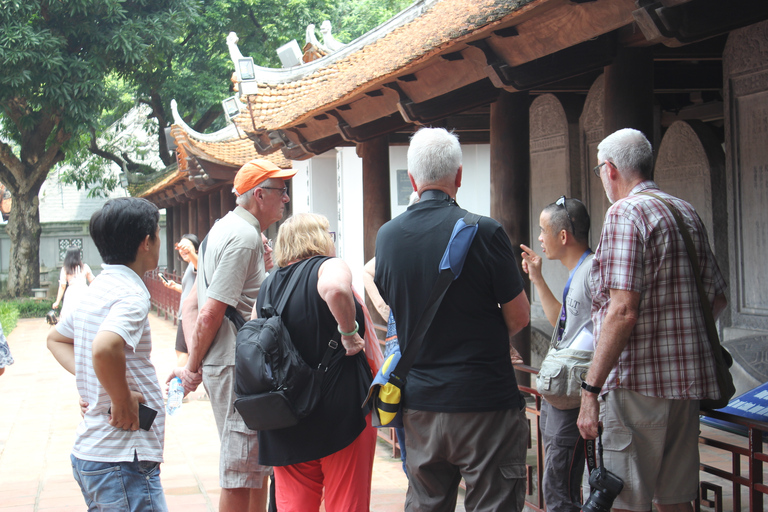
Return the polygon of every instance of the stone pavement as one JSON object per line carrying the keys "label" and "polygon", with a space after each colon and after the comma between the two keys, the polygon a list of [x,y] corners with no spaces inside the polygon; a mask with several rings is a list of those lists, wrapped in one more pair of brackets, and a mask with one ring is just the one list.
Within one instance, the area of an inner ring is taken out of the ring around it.
{"label": "stone pavement", "polygon": [[[0,512],[67,511],[84,511],[83,498],[72,476],[69,457],[76,427],[80,420],[74,377],[61,368],[46,348],[45,339],[48,328],[43,319],[22,319],[8,338],[15,361],[0,378]],[[188,512],[217,511],[220,491],[218,484],[218,436],[209,403],[198,390],[174,417],[168,417],[165,444],[165,461],[162,467],[162,479],[170,510]],[[371,510],[375,512],[402,511],[407,483],[399,461],[391,458],[391,447],[382,441],[377,448],[374,470]],[[176,361],[174,352],[175,326],[152,312],[150,318],[154,344],[152,359],[163,382]],[[730,454],[701,445],[701,461],[729,471],[732,465]],[[719,441],[746,446],[746,439],[702,425],[702,433]],[[730,485],[717,478],[702,474],[702,479],[722,485],[724,493],[724,510],[733,510]],[[746,494],[742,491],[742,509],[747,510]],[[535,464],[535,458],[529,449],[529,463]],[[457,510],[463,512],[462,492]],[[742,457],[742,476],[748,472]]]}
{"label": "stone pavement", "polygon": [[[74,433],[80,418],[74,377],[59,366],[47,349],[45,340],[48,327],[43,319],[22,319],[8,338],[15,361],[0,378],[0,512],[67,511],[81,511],[85,508],[81,493],[72,476],[69,455],[74,439]],[[201,387],[175,416],[167,418],[164,461],[161,477],[170,511],[192,512],[217,510],[220,491],[218,483],[218,461],[219,441],[209,402],[204,397]],[[392,459],[390,446],[380,441],[375,459],[371,511],[376,512],[402,511],[407,483],[398,460]],[[150,313],[150,320],[154,345],[152,359],[163,383],[175,362],[174,344],[176,328],[171,322]],[[462,504],[456,510],[464,511]]]}

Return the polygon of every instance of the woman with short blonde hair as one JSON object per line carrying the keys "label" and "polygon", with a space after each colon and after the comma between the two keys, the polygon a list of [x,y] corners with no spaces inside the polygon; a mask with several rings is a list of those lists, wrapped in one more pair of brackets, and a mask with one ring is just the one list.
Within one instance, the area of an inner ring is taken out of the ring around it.
{"label": "woman with short blonde hair", "polygon": [[[371,426],[369,410],[361,407],[372,379],[371,369],[362,349],[366,343],[360,334],[366,332],[365,314],[352,289],[352,274],[346,263],[336,257],[327,218],[316,214],[302,213],[290,217],[281,225],[275,242],[274,253],[279,269],[272,272],[263,284],[253,312],[260,313],[264,303],[279,304],[284,295],[290,293],[280,315],[299,354],[310,367],[317,368],[329,347],[333,347],[329,366],[323,377],[321,398],[313,411],[295,426],[259,432],[259,464],[274,466],[277,509],[281,512],[310,512],[319,510],[323,499],[327,512],[369,512],[371,483],[376,434]],[[296,285],[288,289],[293,276]]]}
{"label": "woman with short blonde hair", "polygon": [[328,219],[322,215],[311,213],[299,213],[288,218],[280,227],[274,247],[274,255],[276,264],[280,267],[286,267],[289,263],[319,255],[335,256],[335,246],[329,231],[330,227]]}

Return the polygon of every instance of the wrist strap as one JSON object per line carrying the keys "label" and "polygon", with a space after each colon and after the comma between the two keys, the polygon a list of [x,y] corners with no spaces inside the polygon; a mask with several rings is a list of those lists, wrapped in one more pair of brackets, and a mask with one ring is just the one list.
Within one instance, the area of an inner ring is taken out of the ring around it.
{"label": "wrist strap", "polygon": [[585,380],[581,380],[581,388],[591,393],[599,395],[602,389],[603,388],[595,386],[589,385]]}

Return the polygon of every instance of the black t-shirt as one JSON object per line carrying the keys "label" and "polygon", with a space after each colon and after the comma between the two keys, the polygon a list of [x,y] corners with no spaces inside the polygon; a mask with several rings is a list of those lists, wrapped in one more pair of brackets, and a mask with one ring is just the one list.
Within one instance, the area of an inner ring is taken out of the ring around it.
{"label": "black t-shirt", "polygon": [[[365,418],[368,408],[361,408],[372,379],[370,368],[362,351],[353,356],[347,356],[340,342],[322,382],[323,390],[321,400],[316,409],[296,426],[283,429],[259,432],[259,463],[263,465],[282,466],[316,460],[334,453],[351,444],[365,428]],[[309,259],[302,270],[302,274],[281,315],[296,348],[306,363],[316,368],[321,361],[330,340],[338,337],[337,324],[326,303],[317,293],[318,269],[328,257],[318,256]],[[271,282],[270,293],[275,306],[284,292],[290,277],[301,263],[297,263],[272,272],[268,278]],[[361,307],[356,301],[356,317],[361,335],[365,332],[365,322]],[[260,293],[257,302],[258,311],[263,306],[264,298]]]}
{"label": "black t-shirt", "polygon": [[[509,355],[509,335],[500,307],[523,292],[523,283],[510,241],[499,222],[483,216],[459,278],[451,284],[424,339],[421,349],[407,378],[404,397],[405,408],[438,412],[472,412],[502,410],[521,407],[521,400]],[[401,348],[407,348],[409,337],[420,317],[439,274],[438,267],[456,221],[467,214],[444,193],[437,191],[425,191],[419,202],[381,228],[377,235],[375,281],[384,299],[391,307],[396,323]]]}

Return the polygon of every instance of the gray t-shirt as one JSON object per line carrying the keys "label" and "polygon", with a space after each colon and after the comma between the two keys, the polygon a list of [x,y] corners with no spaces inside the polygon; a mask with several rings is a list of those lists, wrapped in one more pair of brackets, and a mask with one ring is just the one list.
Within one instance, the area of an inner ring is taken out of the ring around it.
{"label": "gray t-shirt", "polygon": [[557,328],[555,328],[552,339],[552,345],[559,349],[570,347],[579,334],[585,329],[591,334],[593,329],[591,314],[592,298],[589,284],[590,274],[594,253],[590,253],[576,270],[572,278],[566,301],[566,324],[561,340],[557,342]]}
{"label": "gray t-shirt", "polygon": [[[209,297],[236,308],[246,321],[249,317],[265,275],[263,256],[263,247],[258,219],[246,210],[239,206],[216,222],[208,234],[205,252],[201,249],[198,262],[198,304],[201,309]],[[210,348],[203,360],[203,365],[234,365],[236,331],[232,322],[225,317]]]}

